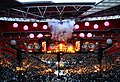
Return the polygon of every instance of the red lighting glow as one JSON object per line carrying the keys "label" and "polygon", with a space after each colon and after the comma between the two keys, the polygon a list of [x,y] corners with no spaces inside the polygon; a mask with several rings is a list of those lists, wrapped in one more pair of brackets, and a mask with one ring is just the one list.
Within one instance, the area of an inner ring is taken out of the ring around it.
{"label": "red lighting glow", "polygon": [[43,29],[47,29],[49,27],[47,25],[43,25]]}
{"label": "red lighting glow", "polygon": [[34,38],[34,34],[32,32],[29,36],[30,38]]}
{"label": "red lighting glow", "polygon": [[26,24],[23,28],[24,30],[28,30],[28,26]]}
{"label": "red lighting glow", "polygon": [[33,23],[33,27],[37,27],[39,25],[37,23]]}
{"label": "red lighting glow", "polygon": [[89,22],[85,22],[85,26],[89,26],[90,25]]}
{"label": "red lighting glow", "polygon": [[19,27],[18,26],[18,23],[14,23],[13,26],[15,28]]}
{"label": "red lighting glow", "polygon": [[39,33],[37,36],[38,38],[42,38],[43,36],[43,34]]}
{"label": "red lighting glow", "polygon": [[75,29],[79,29],[79,25],[77,23],[74,27]]}
{"label": "red lighting glow", "polygon": [[107,21],[105,22],[104,23],[105,26],[109,26],[109,22]]}
{"label": "red lighting glow", "polygon": [[87,36],[87,37],[91,38],[89,37],[92,37],[92,33],[88,33]]}

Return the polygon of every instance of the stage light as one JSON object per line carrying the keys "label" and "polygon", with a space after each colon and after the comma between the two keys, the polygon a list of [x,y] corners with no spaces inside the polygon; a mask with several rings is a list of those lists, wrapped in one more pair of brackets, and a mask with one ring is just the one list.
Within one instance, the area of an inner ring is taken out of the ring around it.
{"label": "stage light", "polygon": [[23,28],[24,30],[28,30],[28,26],[26,24]]}
{"label": "stage light", "polygon": [[94,29],[98,29],[99,28],[98,24],[94,24]]}
{"label": "stage light", "polygon": [[30,38],[34,38],[34,34],[32,32],[29,36]]}
{"label": "stage light", "polygon": [[77,23],[74,27],[75,29],[79,29],[79,25]]}
{"label": "stage light", "polygon": [[107,21],[105,22],[104,23],[105,26],[109,26],[109,22]]}
{"label": "stage light", "polygon": [[16,67],[16,70],[19,71],[22,69],[20,67]]}
{"label": "stage light", "polygon": [[11,45],[16,45],[16,40],[11,40],[10,44],[11,42]]}
{"label": "stage light", "polygon": [[47,29],[49,27],[47,25],[43,25],[43,29]]}
{"label": "stage light", "polygon": [[91,38],[89,37],[92,37],[92,33],[88,33],[87,36],[87,37]]}
{"label": "stage light", "polygon": [[14,23],[13,26],[15,28],[19,27],[18,26],[18,23]]}
{"label": "stage light", "polygon": [[85,22],[85,26],[89,26],[90,25],[89,22]]}
{"label": "stage light", "polygon": [[84,33],[80,33],[79,36],[83,38],[84,36],[85,38],[85,34]]}
{"label": "stage light", "polygon": [[39,25],[37,23],[33,23],[33,27],[37,27]]}
{"label": "stage light", "polygon": [[37,36],[38,38],[42,38],[43,36],[43,34],[39,33]]}

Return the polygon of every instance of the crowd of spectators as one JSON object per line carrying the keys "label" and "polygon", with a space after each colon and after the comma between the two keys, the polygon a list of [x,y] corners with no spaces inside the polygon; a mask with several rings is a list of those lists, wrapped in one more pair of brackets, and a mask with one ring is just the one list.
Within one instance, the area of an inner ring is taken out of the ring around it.
{"label": "crowd of spectators", "polygon": [[[113,57],[113,56],[116,57],[120,56],[120,52],[116,53],[112,53],[112,54],[108,56],[103,58],[102,63],[103,66],[106,66],[106,69],[100,72],[100,70],[94,71],[93,66],[94,68],[94,66],[98,64],[97,59],[95,54],[89,54],[91,53],[85,54],[68,54],[61,56],[61,63],[62,61],[64,65],[60,70],[64,70],[63,73],[65,74],[61,75],[57,75],[54,73],[56,69],[58,71],[56,63],[57,62],[56,55],[50,56],[51,54],[42,55],[36,54],[38,55],[25,55],[24,59],[22,59],[21,66],[19,70],[15,68],[18,67],[18,66],[16,58],[14,58],[9,61],[3,61],[5,60],[1,58],[0,63],[0,82],[120,82],[120,64],[117,62],[120,62],[120,61],[116,61],[112,59]],[[112,58],[108,60],[106,60],[106,59],[107,57]],[[82,72],[78,72],[81,68]],[[103,63],[105,62],[105,59],[107,63]],[[66,70],[68,70],[67,74],[66,71]],[[93,70],[93,71],[89,71],[92,70]],[[110,57],[111,55],[112,57]],[[85,68],[87,69],[84,69]],[[86,70],[88,71],[85,71]]]}

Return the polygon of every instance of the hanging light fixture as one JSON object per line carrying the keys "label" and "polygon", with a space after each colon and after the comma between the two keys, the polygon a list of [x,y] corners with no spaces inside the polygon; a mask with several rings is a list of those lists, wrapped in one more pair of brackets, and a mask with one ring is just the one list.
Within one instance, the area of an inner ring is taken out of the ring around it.
{"label": "hanging light fixture", "polygon": [[104,23],[105,26],[109,26],[109,22],[107,21],[105,22]]}
{"label": "hanging light fixture", "polygon": [[49,27],[47,25],[43,25],[43,29],[47,30],[46,29]]}
{"label": "hanging light fixture", "polygon": [[30,38],[34,38],[34,34],[32,32],[29,36]]}
{"label": "hanging light fixture", "polygon": [[89,26],[91,24],[89,22],[85,22],[85,26]]}
{"label": "hanging light fixture", "polygon": [[33,27],[37,27],[39,25],[37,23],[33,23]]}
{"label": "hanging light fixture", "polygon": [[94,29],[98,29],[99,28],[98,24],[94,24]]}
{"label": "hanging light fixture", "polygon": [[79,25],[77,23],[74,27],[74,29],[79,29]]}
{"label": "hanging light fixture", "polygon": [[24,30],[28,30],[28,26],[26,24],[23,28]]}
{"label": "hanging light fixture", "polygon": [[16,28],[18,27],[18,23],[13,23],[13,27]]}

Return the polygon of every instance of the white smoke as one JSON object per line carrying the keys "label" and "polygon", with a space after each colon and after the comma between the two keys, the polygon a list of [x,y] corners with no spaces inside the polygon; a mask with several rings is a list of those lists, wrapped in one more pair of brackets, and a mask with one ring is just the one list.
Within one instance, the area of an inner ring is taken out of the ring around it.
{"label": "white smoke", "polygon": [[73,20],[67,19],[69,20],[61,20],[63,21],[59,20],[53,19],[48,21],[48,25],[51,29],[51,31],[52,37],[50,38],[60,41],[65,41],[70,38],[72,37],[72,33],[74,28],[75,21]]}

